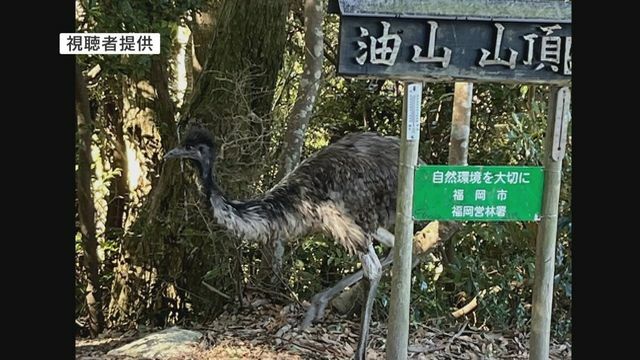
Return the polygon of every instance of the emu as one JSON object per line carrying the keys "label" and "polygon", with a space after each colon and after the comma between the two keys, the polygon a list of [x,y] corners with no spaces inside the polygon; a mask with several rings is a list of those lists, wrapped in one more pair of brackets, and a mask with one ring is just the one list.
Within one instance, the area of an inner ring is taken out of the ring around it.
{"label": "emu", "polygon": [[[280,238],[289,240],[315,232],[321,232],[330,236],[347,250],[349,254],[358,256],[362,265],[366,298],[361,315],[361,328],[355,358],[365,359],[372,308],[383,267],[391,264],[391,255],[381,263],[373,247],[373,239],[388,247],[393,247],[395,236],[389,231],[394,224],[396,212],[396,196],[399,150],[399,140],[394,137],[381,136],[374,133],[352,133],[308,157],[271,189],[259,197],[246,201],[230,200],[217,185],[215,171],[216,150],[213,136],[201,126],[191,125],[181,145],[166,153],[165,159],[180,158],[189,160],[198,171],[202,189],[211,208],[215,221],[237,237],[253,241],[269,242]],[[332,287],[315,296],[302,324],[302,328],[309,326],[312,321],[322,318],[325,307],[329,300],[361,277],[357,274],[353,274]]]}

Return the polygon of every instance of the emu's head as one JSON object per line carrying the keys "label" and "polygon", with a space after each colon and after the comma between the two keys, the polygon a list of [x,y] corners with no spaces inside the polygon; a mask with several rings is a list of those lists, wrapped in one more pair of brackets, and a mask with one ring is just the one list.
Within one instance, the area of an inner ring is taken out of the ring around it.
{"label": "emu's head", "polygon": [[177,158],[181,158],[191,160],[194,165],[200,170],[202,176],[206,178],[210,176],[216,155],[213,137],[209,131],[199,126],[193,126],[189,128],[181,145],[171,150],[164,155],[164,159]]}

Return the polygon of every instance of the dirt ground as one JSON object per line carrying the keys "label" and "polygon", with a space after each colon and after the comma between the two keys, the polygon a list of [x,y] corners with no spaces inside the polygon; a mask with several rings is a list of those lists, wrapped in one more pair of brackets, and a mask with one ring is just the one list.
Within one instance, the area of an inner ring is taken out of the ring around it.
{"label": "dirt ground", "polygon": [[[316,324],[306,331],[300,331],[297,327],[304,313],[291,306],[280,306],[267,304],[241,314],[222,314],[214,323],[188,328],[205,334],[200,343],[189,353],[175,360],[248,359],[351,359],[357,343],[359,323],[328,314],[324,321]],[[410,329],[409,359],[528,359],[528,334],[516,333],[491,333],[477,329],[466,323],[449,332],[427,324],[413,324]],[[114,360],[128,358],[107,356],[108,351],[142,337],[147,333],[130,332],[125,334],[109,333],[97,339],[76,339],[76,360]],[[372,322],[368,358],[372,360],[384,359],[385,350],[386,324]],[[550,359],[571,359],[571,343],[551,343]]]}

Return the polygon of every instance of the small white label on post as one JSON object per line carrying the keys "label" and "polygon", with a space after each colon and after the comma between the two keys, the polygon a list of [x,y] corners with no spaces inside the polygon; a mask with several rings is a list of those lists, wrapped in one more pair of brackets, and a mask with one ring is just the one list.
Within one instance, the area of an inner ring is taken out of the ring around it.
{"label": "small white label on post", "polygon": [[421,104],[422,87],[422,83],[412,83],[408,85],[406,91],[408,92],[407,101],[407,132],[406,134],[407,140],[415,140],[419,139],[420,124]]}

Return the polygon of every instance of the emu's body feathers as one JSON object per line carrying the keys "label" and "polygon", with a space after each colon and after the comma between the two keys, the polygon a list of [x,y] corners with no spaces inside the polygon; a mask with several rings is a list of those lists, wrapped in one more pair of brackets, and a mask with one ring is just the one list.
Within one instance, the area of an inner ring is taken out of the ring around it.
{"label": "emu's body feathers", "polygon": [[275,238],[290,239],[313,232],[324,232],[330,234],[351,253],[366,252],[371,241],[371,235],[378,227],[389,228],[395,220],[396,193],[399,151],[399,142],[397,138],[385,137],[372,133],[357,133],[348,135],[314,154],[302,162],[275,186],[260,197],[247,201],[228,200],[215,185],[211,192],[210,200],[216,220],[239,237],[259,241],[268,241]]}

